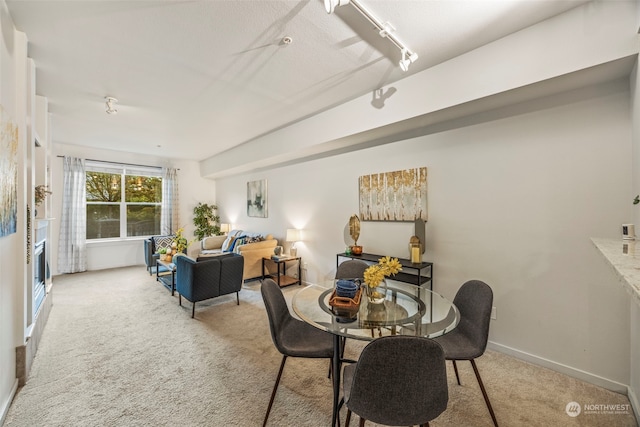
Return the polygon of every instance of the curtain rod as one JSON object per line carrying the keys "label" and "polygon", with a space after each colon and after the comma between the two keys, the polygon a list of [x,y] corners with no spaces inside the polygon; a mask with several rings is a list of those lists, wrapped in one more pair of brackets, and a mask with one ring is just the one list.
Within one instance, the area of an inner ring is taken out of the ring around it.
{"label": "curtain rod", "polygon": [[[121,165],[130,166],[136,166],[143,167],[156,168],[160,169],[163,167],[159,166],[153,166],[138,164],[128,163],[118,162],[108,161],[93,159],[84,159],[84,160],[104,163],[108,163]],[[62,155],[57,155],[57,157],[62,158],[67,157]],[[176,170],[180,170],[178,167]]]}

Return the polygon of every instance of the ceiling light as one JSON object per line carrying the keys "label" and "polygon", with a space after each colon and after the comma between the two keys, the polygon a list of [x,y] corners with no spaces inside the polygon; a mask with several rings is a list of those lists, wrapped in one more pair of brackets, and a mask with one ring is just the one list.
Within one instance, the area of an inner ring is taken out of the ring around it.
{"label": "ceiling light", "polygon": [[336,7],[341,6],[348,4],[351,0],[324,0],[325,9],[328,14],[329,14],[333,13]]}
{"label": "ceiling light", "polygon": [[334,12],[336,7],[351,4],[353,8],[354,8],[376,27],[381,37],[389,39],[402,53],[402,58],[399,63],[400,67],[403,71],[407,71],[410,64],[417,60],[418,56],[416,53],[410,51],[408,47],[395,36],[395,28],[388,22],[383,23],[361,4],[359,0],[324,0],[326,12],[330,14]]}
{"label": "ceiling light", "polygon": [[117,114],[118,111],[116,107],[118,100],[115,98],[107,96],[106,98],[105,96],[106,104],[106,112],[109,114]]}
{"label": "ceiling light", "polygon": [[399,65],[402,71],[406,72],[411,64],[415,61],[418,57],[417,53],[410,53],[406,50],[408,49],[403,49],[402,52],[402,58],[399,62]]}

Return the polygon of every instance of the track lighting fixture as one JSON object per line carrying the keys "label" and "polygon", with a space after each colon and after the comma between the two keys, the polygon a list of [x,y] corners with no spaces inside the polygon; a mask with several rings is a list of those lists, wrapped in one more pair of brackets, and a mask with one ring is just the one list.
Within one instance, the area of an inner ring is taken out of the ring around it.
{"label": "track lighting fixture", "polygon": [[401,69],[406,72],[410,64],[414,62],[418,57],[417,53],[413,52],[402,42],[394,35],[395,29],[389,22],[383,23],[369,11],[357,0],[324,0],[325,9],[328,14],[333,13],[337,7],[350,4],[377,28],[381,37],[389,39],[402,53],[402,58],[399,63]]}
{"label": "track lighting fixture", "polygon": [[109,114],[117,114],[118,111],[116,107],[118,100],[115,98],[107,96],[106,98],[105,96],[106,104],[106,112]]}
{"label": "track lighting fixture", "polygon": [[406,72],[411,64],[412,63],[417,59],[418,55],[415,53],[408,54],[408,50],[404,49],[402,51],[402,57],[400,61],[399,60],[399,65],[402,71]]}
{"label": "track lighting fixture", "polygon": [[333,13],[336,7],[341,6],[348,4],[351,0],[326,0],[324,1],[326,12],[329,14]]}

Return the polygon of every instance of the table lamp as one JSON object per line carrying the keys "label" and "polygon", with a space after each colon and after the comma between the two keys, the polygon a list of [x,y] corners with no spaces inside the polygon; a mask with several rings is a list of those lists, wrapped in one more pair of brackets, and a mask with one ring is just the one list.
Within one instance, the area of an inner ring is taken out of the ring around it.
{"label": "table lamp", "polygon": [[230,224],[226,223],[221,223],[220,226],[220,232],[225,235],[230,231]]}
{"label": "table lamp", "polygon": [[297,256],[297,248],[295,247],[295,243],[302,240],[302,235],[301,230],[297,229],[287,229],[286,238],[285,240],[288,242],[293,242],[291,247],[290,250],[290,254],[293,258]]}

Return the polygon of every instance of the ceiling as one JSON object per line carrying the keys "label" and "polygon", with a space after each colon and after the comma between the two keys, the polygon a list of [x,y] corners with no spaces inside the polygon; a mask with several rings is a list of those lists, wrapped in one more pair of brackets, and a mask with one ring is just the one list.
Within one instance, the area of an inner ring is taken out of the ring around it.
{"label": "ceiling", "polygon": [[[389,40],[379,36],[377,31],[351,4],[337,8],[335,14],[327,14],[322,0],[282,1],[190,1],[110,1],[6,0],[9,11],[18,30],[25,32],[29,41],[28,51],[36,66],[36,93],[48,98],[54,142],[183,159],[202,160],[264,134],[377,89],[582,4],[587,1],[507,0],[359,0],[380,22],[388,22],[396,28],[394,35],[420,56],[405,73],[397,66],[402,54]],[[105,95],[117,98],[118,114],[105,114]],[[282,41],[287,35],[293,40],[289,45]]]}

